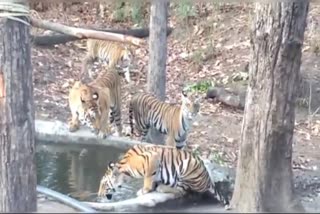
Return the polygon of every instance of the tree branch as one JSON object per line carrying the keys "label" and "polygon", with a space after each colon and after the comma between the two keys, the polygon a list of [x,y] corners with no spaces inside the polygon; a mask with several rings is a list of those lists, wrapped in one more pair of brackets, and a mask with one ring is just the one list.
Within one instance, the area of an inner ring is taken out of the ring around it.
{"label": "tree branch", "polygon": [[121,209],[125,209],[126,208],[131,210],[134,209],[138,208],[139,206],[146,207],[153,207],[160,203],[175,199],[177,197],[176,196],[170,193],[169,193],[150,192],[150,193],[136,197],[137,198],[128,199],[128,200],[110,203],[111,202],[101,202],[103,203],[95,202],[83,202],[84,204],[96,209],[105,211],[109,211]]}
{"label": "tree branch", "polygon": [[[33,44],[37,46],[51,46],[57,44],[63,44],[68,42],[73,41],[84,39],[85,38],[80,38],[73,36],[65,34],[54,34],[52,35],[38,35],[40,36],[34,35],[32,36]],[[148,28],[134,29],[123,30],[117,29],[98,29],[87,27],[90,29],[98,31],[109,32],[119,34],[123,34],[131,36],[140,38],[144,38],[149,36],[149,30]],[[168,27],[167,28],[167,36],[168,36],[172,33],[173,29],[174,28]]]}
{"label": "tree branch", "polygon": [[30,17],[30,23],[35,27],[36,27],[53,31],[73,36],[80,38],[89,38],[105,40],[118,41],[116,42],[130,43],[137,46],[141,46],[141,45],[145,44],[145,41],[141,39],[134,37],[126,35],[114,33],[97,31],[95,30],[85,29],[81,28],[71,27],[57,23],[53,23],[45,20],[41,20],[35,19]]}

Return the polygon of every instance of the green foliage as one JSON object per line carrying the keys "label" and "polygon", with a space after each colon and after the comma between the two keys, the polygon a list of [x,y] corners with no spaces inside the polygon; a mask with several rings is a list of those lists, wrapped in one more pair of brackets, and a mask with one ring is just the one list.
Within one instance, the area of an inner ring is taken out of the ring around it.
{"label": "green foliage", "polygon": [[125,20],[126,16],[126,14],[125,7],[123,7],[124,1],[118,0],[115,3],[114,8],[115,10],[114,15],[115,21],[121,22]]}
{"label": "green foliage", "polygon": [[191,84],[187,86],[186,86],[185,90],[187,91],[194,92],[206,92],[210,87],[214,86],[214,83],[212,81],[206,80],[202,80],[204,81],[201,81],[197,83]]}
{"label": "green foliage", "polygon": [[197,157],[201,156],[201,152],[199,147],[198,147],[192,150],[192,152],[193,156],[196,157]]}
{"label": "green foliage", "polygon": [[219,165],[223,166],[225,163],[224,158],[223,160],[223,155],[220,154],[216,152],[211,152],[210,157],[209,155],[209,159],[213,161]]}
{"label": "green foliage", "polygon": [[125,4],[125,1],[118,0],[116,1],[115,1],[113,9],[114,9],[114,20],[118,22],[123,22],[131,18],[132,21],[136,24],[140,25],[143,21],[143,2],[142,0],[138,0],[130,1],[130,4]]}
{"label": "green foliage", "polygon": [[196,15],[196,11],[192,4],[192,1],[190,0],[179,0],[177,8],[177,15],[182,19],[188,19],[188,18]]}
{"label": "green foliage", "polygon": [[142,22],[144,17],[143,16],[143,2],[140,0],[134,0],[133,2],[132,0],[131,9],[131,15],[132,21],[136,24],[141,24]]}

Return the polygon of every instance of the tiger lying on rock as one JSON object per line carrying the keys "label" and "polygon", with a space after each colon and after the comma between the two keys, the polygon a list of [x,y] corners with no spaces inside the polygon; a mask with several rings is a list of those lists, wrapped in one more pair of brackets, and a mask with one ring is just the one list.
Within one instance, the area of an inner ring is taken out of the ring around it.
{"label": "tiger lying on rock", "polygon": [[230,204],[228,198],[217,189],[215,185],[211,180],[210,176],[206,169],[202,160],[190,152],[185,150],[179,150],[173,147],[157,145],[135,145],[125,153],[125,155],[116,163],[111,162],[100,182],[98,193],[98,197],[106,197],[110,200],[113,194],[120,189],[123,184],[128,182],[133,178],[144,178],[144,185],[137,193],[138,196],[144,194],[154,191],[165,193],[172,193],[179,197],[183,196],[189,192],[194,192],[203,193],[208,192],[212,194],[220,201],[226,204]]}

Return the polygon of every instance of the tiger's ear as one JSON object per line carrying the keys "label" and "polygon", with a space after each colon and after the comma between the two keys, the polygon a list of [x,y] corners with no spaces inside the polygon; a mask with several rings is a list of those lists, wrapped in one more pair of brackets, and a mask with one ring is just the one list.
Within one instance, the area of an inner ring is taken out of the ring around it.
{"label": "tiger's ear", "polygon": [[187,101],[188,100],[187,91],[186,90],[182,90],[181,93],[181,99],[183,103]]}
{"label": "tiger's ear", "polygon": [[108,167],[113,170],[115,166],[115,163],[112,161],[111,161],[108,163]]}
{"label": "tiger's ear", "polygon": [[82,84],[82,82],[80,81],[75,81],[75,84],[74,82],[73,88],[79,88]]}
{"label": "tiger's ear", "polygon": [[99,96],[97,92],[95,92],[92,94],[92,98],[95,100],[98,100]]}

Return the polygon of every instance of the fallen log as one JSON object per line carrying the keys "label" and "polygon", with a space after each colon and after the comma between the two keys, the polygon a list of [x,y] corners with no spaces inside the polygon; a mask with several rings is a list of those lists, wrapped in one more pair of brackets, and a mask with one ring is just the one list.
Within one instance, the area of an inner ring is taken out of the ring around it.
{"label": "fallen log", "polygon": [[69,197],[65,195],[50,189],[39,185],[37,185],[36,190],[37,188],[37,192],[53,198],[58,201],[63,203],[74,208],[83,212],[96,213],[96,210],[93,209],[87,205],[86,205],[81,202]]}
{"label": "fallen log", "polygon": [[130,43],[137,46],[141,46],[141,45],[145,44],[145,41],[139,38],[134,37],[132,36],[114,33],[98,31],[94,30],[81,28],[73,27],[68,26],[57,23],[50,22],[45,20],[40,20],[33,18],[30,17],[30,22],[32,26],[40,28],[57,32],[69,35],[76,37],[86,39],[84,38],[89,38],[105,40],[116,41],[126,43]]}
{"label": "fallen log", "polygon": [[228,106],[234,107],[239,109],[244,110],[245,104],[246,92],[237,92],[239,93],[232,92],[222,87],[212,87],[207,90],[206,98],[209,98],[214,99]]}
{"label": "fallen log", "polygon": [[[87,38],[81,38],[69,35],[63,34],[55,34],[51,35],[44,35],[38,36],[32,35],[32,40],[34,45],[39,46],[52,46],[58,44],[64,44],[71,41],[81,40]],[[145,38],[149,36],[149,29],[147,28],[135,29],[121,30],[107,29],[89,28],[89,29],[106,32],[122,34],[131,36],[139,38]],[[173,29],[174,28],[168,27],[167,30],[167,36],[168,36],[172,33]]]}
{"label": "fallen log", "polygon": [[109,211],[119,211],[127,209],[132,211],[133,210],[138,210],[139,207],[154,207],[159,204],[162,203],[175,199],[177,197],[173,194],[165,193],[154,192],[150,192],[150,193],[143,195],[130,199],[122,201],[110,203],[111,202],[102,202],[104,203],[96,202],[82,202],[86,205],[98,210]]}

